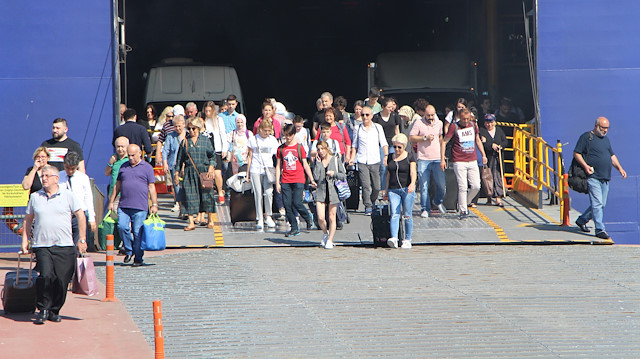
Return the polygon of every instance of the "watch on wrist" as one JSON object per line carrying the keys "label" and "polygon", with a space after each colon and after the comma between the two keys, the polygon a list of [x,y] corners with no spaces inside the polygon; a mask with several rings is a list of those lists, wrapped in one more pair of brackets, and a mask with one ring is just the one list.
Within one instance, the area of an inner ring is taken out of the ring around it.
{"label": "watch on wrist", "polygon": [[86,240],[82,239],[78,241],[80,242],[78,243],[86,244]]}
{"label": "watch on wrist", "polygon": [[427,136],[425,136],[427,135],[423,136],[423,140],[426,141],[427,141]]}

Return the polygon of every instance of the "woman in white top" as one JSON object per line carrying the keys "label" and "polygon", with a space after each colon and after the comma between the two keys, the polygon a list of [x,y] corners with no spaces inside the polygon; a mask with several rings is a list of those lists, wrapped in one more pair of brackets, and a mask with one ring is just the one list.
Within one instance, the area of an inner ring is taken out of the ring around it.
{"label": "woman in white top", "polygon": [[[270,121],[262,121],[258,128],[258,134],[250,138],[248,147],[248,159],[249,177],[252,185],[256,211],[257,229],[262,230],[265,224],[270,228],[275,228],[275,223],[272,218],[273,192],[273,183],[267,176],[266,171],[271,168],[275,168],[273,161],[273,157],[276,153],[279,144],[276,138],[271,134],[272,128]],[[263,220],[263,212],[267,213]],[[264,212],[263,209],[263,197],[264,199]]]}
{"label": "woman in white top", "polygon": [[224,123],[224,121],[217,115],[215,103],[213,101],[209,101],[204,104],[203,110],[205,117],[205,131],[204,133],[211,141],[216,154],[215,178],[215,182],[218,193],[219,203],[224,205],[225,199],[225,195],[222,177],[222,159],[227,157],[227,149],[228,143]]}

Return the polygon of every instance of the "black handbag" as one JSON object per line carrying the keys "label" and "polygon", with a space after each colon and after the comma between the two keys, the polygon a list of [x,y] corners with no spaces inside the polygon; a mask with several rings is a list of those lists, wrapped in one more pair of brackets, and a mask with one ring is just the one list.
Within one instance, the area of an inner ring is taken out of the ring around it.
{"label": "black handbag", "polygon": [[[574,158],[571,163],[568,173],[568,183],[570,188],[577,192],[587,194],[588,192],[588,176],[584,169]],[[590,132],[587,147],[587,151],[586,156],[584,156],[585,162],[588,155],[590,146],[590,142],[593,136]]]}

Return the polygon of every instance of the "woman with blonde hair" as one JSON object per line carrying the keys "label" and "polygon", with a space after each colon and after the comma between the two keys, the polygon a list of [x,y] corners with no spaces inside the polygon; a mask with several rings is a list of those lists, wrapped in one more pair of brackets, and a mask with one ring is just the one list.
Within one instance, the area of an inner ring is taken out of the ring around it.
{"label": "woman with blonde hair", "polygon": [[407,151],[408,138],[402,133],[394,136],[392,140],[394,152],[388,155],[387,166],[387,177],[386,190],[390,204],[391,221],[390,226],[391,238],[388,239],[387,244],[392,248],[398,248],[398,237],[400,221],[401,214],[404,218],[405,232],[405,237],[402,243],[401,247],[405,249],[411,248],[411,241],[413,225],[412,209],[414,204],[417,175],[417,165],[416,158],[412,151]]}
{"label": "woman with blonde hair", "polygon": [[26,190],[30,190],[30,193],[34,193],[42,188],[42,184],[41,180],[42,172],[43,167],[47,165],[50,158],[50,154],[48,152],[46,147],[42,146],[37,148],[34,152],[32,157],[34,161],[33,166],[28,168],[22,182],[22,187]]}
{"label": "woman with blonde hair", "polygon": [[188,133],[186,138],[182,142],[177,155],[174,171],[177,183],[182,176],[183,200],[182,204],[185,212],[188,216],[189,224],[183,230],[190,231],[196,228],[194,216],[202,212],[206,212],[209,214],[207,228],[214,228],[213,213],[216,212],[213,189],[206,189],[201,187],[200,173],[206,173],[209,179],[213,179],[216,158],[215,153],[210,141],[205,135],[201,134],[204,128],[204,121],[199,117],[190,119],[187,125]]}
{"label": "woman with blonde hair", "polygon": [[[337,226],[337,222],[336,218],[338,205],[340,201],[335,184],[335,180],[344,180],[346,177],[346,171],[344,167],[343,162],[336,157],[329,148],[327,142],[323,140],[319,140],[316,148],[319,161],[317,161],[313,169],[313,175],[314,179],[317,184],[316,197],[316,210],[319,225],[323,232],[323,236],[321,244],[324,248],[329,249],[334,247],[333,240]],[[325,212],[327,205],[329,208],[329,219],[325,218]]]}
{"label": "woman with blonde hair", "polygon": [[[258,128],[258,133],[249,139],[247,159],[247,166],[249,175],[246,180],[251,182],[253,191],[256,211],[257,229],[262,230],[265,224],[270,228],[275,228],[275,223],[272,218],[273,187],[275,178],[271,178],[267,172],[274,168],[273,157],[276,153],[279,144],[275,137],[271,135],[272,125],[268,119],[261,122]],[[263,209],[263,201],[264,203],[264,212]],[[265,216],[262,215],[266,212]]]}
{"label": "woman with blonde hair", "polygon": [[228,143],[224,121],[218,114],[216,110],[216,104],[212,101],[208,101],[203,105],[203,110],[205,117],[205,130],[204,134],[210,139],[216,154],[215,183],[218,191],[218,200],[220,204],[225,204],[225,195],[222,177],[222,160],[227,157]]}

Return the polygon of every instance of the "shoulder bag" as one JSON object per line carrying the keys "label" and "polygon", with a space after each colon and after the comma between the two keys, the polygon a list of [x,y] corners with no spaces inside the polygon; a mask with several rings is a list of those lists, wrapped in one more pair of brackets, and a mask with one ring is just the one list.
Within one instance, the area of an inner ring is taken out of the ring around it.
{"label": "shoulder bag", "polygon": [[[340,201],[343,201],[347,199],[351,196],[351,191],[349,187],[348,183],[346,179],[343,180],[335,179],[334,182],[338,195]],[[339,164],[337,159],[334,155],[334,158],[336,166],[336,173],[339,169]]]}
{"label": "shoulder bag", "polygon": [[200,180],[200,184],[202,189],[213,189],[214,187],[214,182],[213,178],[208,178],[207,173],[200,173],[197,168],[188,150],[188,141],[185,141],[185,148],[188,156],[195,170],[198,175]]}
{"label": "shoulder bag", "polygon": [[[588,193],[588,176],[583,167],[573,158],[568,172],[568,183],[570,188],[579,193]],[[590,142],[593,137],[592,133],[589,133],[589,137],[587,143],[587,152],[584,158],[585,162],[589,154],[590,146]]]}

